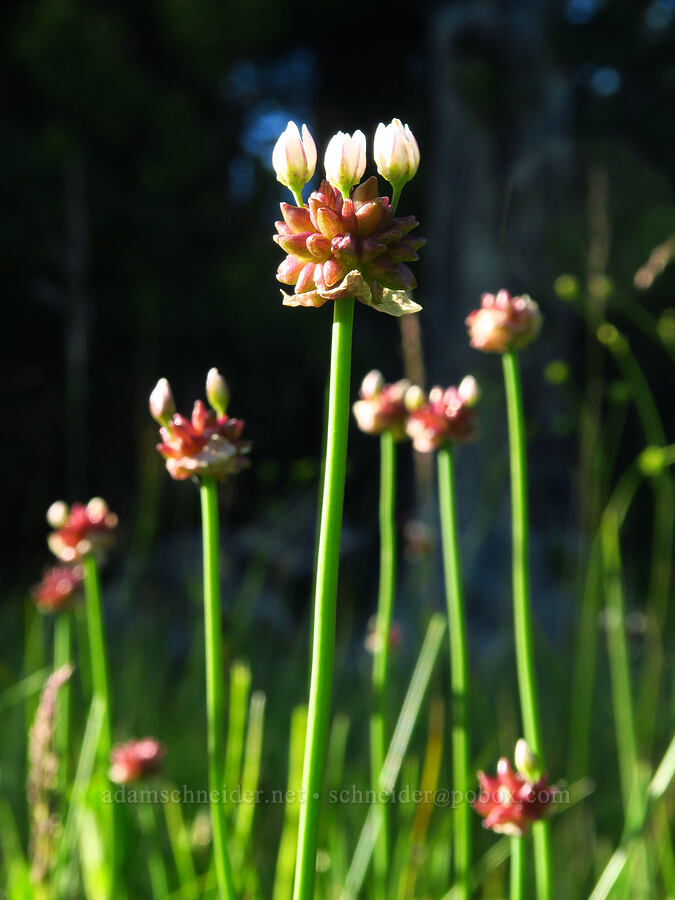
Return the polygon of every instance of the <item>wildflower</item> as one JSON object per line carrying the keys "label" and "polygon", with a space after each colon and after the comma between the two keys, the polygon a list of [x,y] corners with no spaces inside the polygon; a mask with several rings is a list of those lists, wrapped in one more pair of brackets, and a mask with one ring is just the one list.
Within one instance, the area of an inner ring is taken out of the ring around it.
{"label": "wildflower", "polygon": [[30,837],[31,879],[34,884],[44,884],[47,880],[55,859],[60,829],[60,820],[55,808],[55,797],[59,760],[53,749],[53,742],[58,692],[72,674],[74,666],[67,664],[52,673],[45,684],[29,736],[29,769],[27,791],[30,814]]}
{"label": "wildflower", "polygon": [[414,450],[425,453],[432,452],[449,442],[468,442],[474,439],[476,432],[476,416],[472,408],[479,397],[475,380],[469,381],[470,375],[457,387],[452,386],[445,389],[436,385],[430,392],[426,403],[410,412],[406,426],[408,436],[412,438]]}
{"label": "wildflower", "polygon": [[114,531],[118,523],[118,517],[109,510],[107,503],[101,497],[95,497],[86,504],[76,503],[69,507],[60,500],[50,507],[47,514],[48,521],[55,529],[48,537],[48,546],[57,558],[66,563],[77,562],[90,553],[98,553],[106,550],[112,542]]}
{"label": "wildflower", "polygon": [[302,137],[295,122],[289,122],[286,129],[278,139],[273,151],[273,165],[277,175],[277,180],[293,192],[300,191],[305,184],[311,179],[314,173],[317,159],[317,153],[314,141],[306,125],[302,124]]}
{"label": "wildflower", "polygon": [[132,739],[122,744],[117,745],[111,750],[109,777],[111,781],[120,784],[126,784],[134,782],[157,773],[160,769],[162,760],[166,752],[165,747],[155,739],[150,736],[139,740]]}
{"label": "wildflower", "polygon": [[498,833],[522,837],[530,824],[541,819],[549,812],[558,790],[555,786],[549,784],[546,773],[540,776],[538,770],[538,760],[524,741],[519,741],[516,747],[516,759],[518,770],[514,771],[505,757],[498,761],[496,776],[489,776],[479,771],[480,794],[472,806],[483,818],[483,826]]}
{"label": "wildflower", "polygon": [[63,565],[50,568],[45,573],[40,583],[31,591],[38,608],[44,612],[55,613],[71,608],[78,598],[79,591],[83,580],[83,574],[81,566],[70,566]]}
{"label": "wildflower", "polygon": [[[244,421],[225,415],[229,393],[225,382],[216,369],[211,369],[207,379],[207,395],[213,408],[209,409],[200,399],[195,402],[191,419],[175,413],[165,422],[157,416],[154,417],[161,423],[160,434],[162,441],[156,448],[166,460],[167,471],[175,480],[182,480],[194,476],[211,476],[221,479],[230,474],[237,473],[249,465],[246,455],[250,449],[250,442],[241,439]],[[156,414],[151,403],[151,414]]]}
{"label": "wildflower", "polygon": [[366,141],[364,133],[358,130],[352,135],[340,131],[330,139],[324,158],[326,177],[331,186],[342,193],[343,198],[348,198],[352,188],[361,181],[366,165]]}
{"label": "wildflower", "polygon": [[410,383],[406,378],[391,384],[385,384],[382,374],[374,369],[363,380],[360,392],[361,399],[353,404],[353,413],[359,427],[363,432],[371,434],[380,434],[385,431],[391,431],[397,441],[406,437],[405,425],[408,413],[405,401],[406,396],[411,387]]}
{"label": "wildflower", "polygon": [[383,122],[378,125],[375,135],[374,144],[374,156],[379,174],[393,185],[394,189],[400,191],[403,186],[414,177],[419,167],[420,155],[417,141],[407,125],[403,126],[399,119],[395,118],[386,127]]}
{"label": "wildflower", "polygon": [[481,296],[481,308],[470,313],[466,320],[471,340],[471,346],[486,352],[502,353],[523,348],[536,338],[541,328],[542,318],[538,305],[527,295],[511,297],[507,290],[501,290],[495,295],[486,293]]}
{"label": "wildflower", "polygon": [[352,296],[369,306],[392,315],[399,316],[419,311],[421,307],[410,298],[409,293],[416,285],[416,280],[406,263],[418,259],[417,250],[425,243],[425,239],[408,236],[418,224],[414,216],[394,218],[389,198],[378,196],[377,178],[372,177],[352,190],[347,200],[327,181],[323,181],[319,189],[310,195],[307,208],[281,203],[283,220],[276,223],[277,234],[273,238],[288,255],[278,268],[277,279],[283,284],[295,286],[293,295],[282,291],[284,306],[320,307],[329,300]]}

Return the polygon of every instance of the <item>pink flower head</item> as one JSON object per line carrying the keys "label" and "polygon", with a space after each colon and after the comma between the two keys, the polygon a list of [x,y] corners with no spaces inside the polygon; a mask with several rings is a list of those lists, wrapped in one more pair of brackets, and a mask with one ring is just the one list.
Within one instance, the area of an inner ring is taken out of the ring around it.
{"label": "pink flower head", "polygon": [[542,317],[537,303],[526,295],[512,297],[506,290],[501,290],[495,295],[486,293],[481,296],[481,308],[470,313],[466,320],[471,340],[470,345],[485,352],[503,353],[523,348],[536,338],[541,328]]}
{"label": "pink flower head", "polygon": [[463,390],[466,379],[457,387],[451,386],[446,389],[436,386],[430,391],[427,403],[410,412],[406,426],[408,436],[412,439],[414,449],[424,453],[433,452],[449,442],[469,442],[475,438],[477,429],[476,416],[473,408],[476,397],[476,390]]}
{"label": "pink flower head", "polygon": [[408,413],[405,402],[406,393],[412,385],[406,378],[391,384],[385,384],[380,372],[373,370],[364,378],[360,392],[361,399],[353,404],[353,413],[359,427],[364,433],[379,434],[390,430],[397,441],[403,439],[406,433],[405,428]]}
{"label": "pink flower head", "polygon": [[154,738],[148,737],[138,740],[132,739],[122,744],[117,745],[111,750],[109,777],[113,782],[120,784],[128,784],[152,775],[158,772],[166,752],[165,747]]}
{"label": "pink flower head", "polygon": [[95,497],[86,504],[76,503],[69,508],[61,501],[53,504],[48,512],[48,521],[56,529],[48,535],[48,544],[50,549],[58,559],[65,563],[77,562],[90,553],[104,552],[111,545],[118,522],[117,516],[109,510],[107,503],[101,497]]}
{"label": "pink flower head", "polygon": [[288,255],[277,270],[277,279],[283,284],[295,286],[293,295],[282,291],[284,306],[320,307],[330,300],[352,297],[369,306],[398,317],[422,309],[407,294],[418,284],[406,263],[418,259],[417,251],[426,240],[408,235],[418,224],[414,216],[394,218],[389,198],[378,196],[377,178],[372,177],[352,190],[348,200],[326,180],[309,198],[307,208],[281,203],[283,220],[276,223],[277,234],[273,238]]}
{"label": "pink flower head", "polygon": [[545,773],[536,781],[527,778],[522,772],[513,771],[508,760],[504,757],[498,761],[496,776],[489,776],[479,771],[480,794],[472,806],[483,818],[483,826],[496,832],[514,836],[522,836],[530,824],[543,818],[549,811],[558,789],[549,783]]}
{"label": "pink flower head", "polygon": [[221,479],[228,475],[237,473],[250,464],[246,456],[250,449],[250,442],[241,439],[244,421],[225,415],[224,408],[226,386],[216,369],[211,369],[207,383],[207,393],[213,402],[218,404],[223,414],[209,408],[200,400],[196,400],[190,420],[176,412],[160,429],[161,442],[156,448],[165,459],[168,472],[175,480],[183,480],[193,476],[208,475]]}
{"label": "pink flower head", "polygon": [[77,601],[83,579],[83,574],[80,566],[73,566],[61,565],[50,568],[45,572],[41,581],[32,591],[33,598],[41,611],[49,613],[55,613],[71,608]]}

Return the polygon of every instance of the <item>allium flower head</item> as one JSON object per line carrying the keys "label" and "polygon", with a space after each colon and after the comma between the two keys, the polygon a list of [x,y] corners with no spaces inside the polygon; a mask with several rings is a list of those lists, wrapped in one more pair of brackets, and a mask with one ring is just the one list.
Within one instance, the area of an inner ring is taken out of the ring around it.
{"label": "allium flower head", "polygon": [[[111,545],[118,522],[117,516],[109,510],[107,503],[101,497],[91,499],[88,504],[75,503],[69,508],[61,501],[51,505],[47,515],[50,524],[60,523],[48,537],[48,545],[53,554],[64,563],[74,563],[91,553],[103,552]],[[54,512],[57,507],[61,514],[58,518]]]}
{"label": "allium flower head", "polygon": [[405,263],[418,259],[417,250],[425,243],[425,239],[408,236],[418,224],[414,216],[394,218],[389,198],[378,196],[377,178],[372,177],[352,190],[348,200],[326,180],[309,198],[307,208],[281,203],[283,220],[276,223],[277,234],[273,238],[288,255],[278,268],[277,278],[281,283],[295,286],[293,295],[282,292],[286,306],[320,307],[329,300],[352,297],[376,309],[397,316],[419,311],[421,307],[407,295],[416,285],[416,279]]}
{"label": "allium flower head", "polygon": [[381,372],[374,370],[364,377],[360,392],[360,399],[353,404],[353,413],[359,427],[363,432],[371,434],[380,434],[386,431],[391,431],[397,441],[403,439],[406,433],[405,426],[408,413],[405,402],[406,395],[411,386],[406,378],[391,384],[385,384]]}
{"label": "allium flower head", "polygon": [[83,581],[83,572],[80,566],[59,565],[51,568],[46,571],[40,583],[32,591],[33,597],[39,609],[48,613],[55,613],[72,608],[79,598],[80,589]]}
{"label": "allium flower head", "polygon": [[113,747],[110,757],[111,766],[109,772],[109,779],[119,784],[126,784],[135,782],[158,772],[166,752],[165,747],[154,738],[147,737],[139,740],[133,739]]}
{"label": "allium flower head", "polygon": [[543,320],[537,303],[526,295],[512,297],[506,290],[501,290],[495,295],[486,293],[481,296],[481,308],[470,313],[466,320],[471,340],[471,346],[486,352],[502,353],[523,348],[538,336]]}
{"label": "allium flower head", "polygon": [[513,770],[507,758],[503,757],[498,763],[496,776],[489,776],[479,771],[480,795],[472,805],[483,818],[483,826],[496,832],[514,836],[523,836],[530,824],[543,818],[550,810],[558,790],[555,786],[549,784],[545,774],[535,781],[527,777],[524,773]]}
{"label": "allium flower head", "polygon": [[339,132],[331,138],[327,147],[324,160],[327,181],[346,198],[353,187],[359,183],[365,171],[366,163],[366,141],[364,133],[357,129],[352,136],[347,133]]}
{"label": "allium flower head", "polygon": [[209,409],[200,399],[195,402],[191,418],[187,418],[175,412],[168,422],[160,428],[161,443],[156,448],[165,459],[168,472],[175,480],[183,480],[193,476],[211,476],[222,479],[229,474],[237,473],[249,465],[246,455],[250,449],[250,442],[241,439],[244,424],[242,420],[227,416],[224,412],[229,396],[225,382],[216,369],[212,369],[207,379],[207,392],[210,402],[219,409]]}
{"label": "allium flower head", "polygon": [[476,417],[473,408],[477,398],[477,387],[468,390],[466,379],[457,387],[452,386],[445,389],[436,385],[429,393],[428,402],[410,412],[406,426],[407,433],[413,442],[414,449],[420,452],[433,452],[449,442],[469,442],[476,437]]}
{"label": "allium flower head", "polygon": [[379,174],[399,190],[402,186],[413,178],[419,168],[420,154],[416,139],[407,125],[403,125],[399,119],[394,118],[389,125],[379,124],[375,133],[374,146],[374,156]]}
{"label": "allium flower head", "polygon": [[289,122],[286,129],[278,139],[273,151],[273,165],[277,175],[277,180],[289,188],[292,192],[299,191],[312,177],[316,168],[317,153],[314,141],[306,125],[302,124],[302,137],[295,122]]}

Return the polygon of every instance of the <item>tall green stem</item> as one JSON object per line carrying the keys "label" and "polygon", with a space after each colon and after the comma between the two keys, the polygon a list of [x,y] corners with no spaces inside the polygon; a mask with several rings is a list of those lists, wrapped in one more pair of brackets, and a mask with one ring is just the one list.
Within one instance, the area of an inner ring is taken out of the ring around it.
{"label": "tall green stem", "polygon": [[[66,786],[68,779],[69,735],[70,731],[70,687],[67,680],[60,688],[58,696],[58,713],[55,739],[59,761],[59,781],[62,786]],[[71,617],[69,611],[62,611],[56,615],[54,626],[54,671],[71,662]]]}
{"label": "tall green stem", "polygon": [[522,900],[523,892],[524,865],[525,853],[525,849],[524,838],[515,836],[510,839],[511,846],[510,869],[510,900]]}
{"label": "tall green stem", "polygon": [[339,555],[343,505],[349,412],[351,353],[354,299],[339,299],[334,302],[326,457],[315,594],[312,665],[302,786],[304,802],[301,807],[293,900],[310,900],[313,896],[319,812],[331,697]]}
{"label": "tall green stem", "polygon": [[221,800],[220,793],[223,789],[224,741],[224,716],[223,689],[224,679],[221,618],[219,566],[219,531],[217,485],[213,477],[207,476],[202,479],[200,486],[202,522],[206,680],[207,735],[210,806],[213,837],[214,860],[219,892],[221,900],[234,900],[235,895],[232,869],[227,844],[227,829],[224,804]]}
{"label": "tall green stem", "polygon": [[468,722],[468,653],[466,621],[463,596],[455,496],[455,479],[453,449],[448,445],[438,452],[438,479],[445,585],[449,627],[450,659],[453,785],[463,798],[454,813],[454,860],[457,897],[466,900],[470,895],[469,874],[471,858],[471,810],[465,797],[471,785],[469,769],[470,746]]}
{"label": "tall green stem", "polygon": [[[511,351],[503,355],[503,365],[506,393],[509,436],[512,510],[512,572],[516,658],[523,728],[527,742],[543,763],[543,757],[534,655],[533,631],[530,600],[529,561],[529,522],[527,465],[524,414],[519,362],[516,352]],[[534,825],[535,860],[538,900],[551,900],[551,855],[549,825],[543,821]]]}
{"label": "tall green stem", "polygon": [[[380,540],[380,560],[378,604],[373,661],[373,710],[370,727],[371,787],[377,797],[379,793],[379,779],[384,763],[388,741],[386,722],[387,698],[386,688],[388,679],[390,638],[395,591],[396,565],[395,497],[396,479],[396,443],[392,431],[384,431],[380,438],[381,454],[379,512]],[[386,900],[387,880],[389,872],[389,833],[387,812],[383,809],[383,822],[373,854],[374,880],[374,900]]]}
{"label": "tall green stem", "polygon": [[101,588],[99,568],[96,558],[93,554],[89,554],[82,559],[84,581],[87,627],[93,695],[100,698],[104,706],[104,715],[101,730],[101,753],[107,760],[111,744],[111,723],[107,653],[103,622]]}

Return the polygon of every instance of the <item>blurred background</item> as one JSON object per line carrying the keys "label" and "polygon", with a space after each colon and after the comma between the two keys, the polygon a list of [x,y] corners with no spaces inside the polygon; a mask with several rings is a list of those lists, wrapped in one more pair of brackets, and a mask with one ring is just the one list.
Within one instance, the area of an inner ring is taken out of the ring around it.
{"label": "blurred background", "polygon": [[[404,9],[349,0],[325,8],[295,0],[8,1],[2,7],[1,234],[4,304],[0,379],[5,437],[0,451],[6,516],[2,524],[3,683],[19,666],[24,599],[47,563],[45,511],[51,502],[103,496],[120,517],[119,542],[107,571],[107,608],[120,716],[129,730],[163,732],[160,697],[179,704],[191,651],[192,627],[199,627],[199,509],[194,485],[171,483],[154,448],[157,430],[147,411],[147,397],[160,375],[168,377],[183,413],[203,394],[206,371],[216,365],[231,384],[231,413],[245,419],[254,465],[223,490],[223,591],[231,656],[251,657],[255,684],[277,703],[278,744],[269,725],[266,754],[285,744],[290,706],[303,700],[324,394],[329,361],[331,310],[283,309],[274,271],[283,257],[271,238],[279,201],[289,199],[271,168],[272,147],[289,119],[309,124],[321,156],[334,131],[363,129],[371,146],[376,125],[395,116],[410,124],[422,151],[421,171],[404,192],[399,212],[416,215],[428,242],[415,269],[422,314],[404,324],[361,306],[356,311],[352,391],[374,366],[390,381],[405,375],[446,386],[472,371],[482,384],[481,439],[461,452],[460,515],[479,708],[517,737],[514,684],[499,673],[512,664],[506,435],[500,360],[469,349],[463,320],[486,291],[528,292],[539,302],[546,320],[542,337],[523,357],[531,442],[534,600],[545,662],[552,776],[565,771],[571,696],[570,662],[588,547],[616,477],[646,444],[664,442],[644,432],[620,352],[628,346],[653,394],[667,439],[673,440],[672,368],[675,346],[675,203],[675,1],[616,0],[415,2]],[[351,429],[340,605],[337,706],[369,678],[363,639],[376,602],[378,442]],[[418,650],[421,622],[445,603],[433,552],[437,537],[432,466],[401,448],[399,515],[402,575],[396,614],[404,629],[400,664],[407,672]],[[644,655],[643,588],[651,540],[652,500],[646,488],[626,526],[627,595],[636,657]],[[279,664],[291,654],[303,664],[279,680]],[[621,826],[609,799],[605,811],[608,834]],[[507,751],[494,735],[483,765]],[[177,766],[191,764],[191,746],[185,741]],[[601,322],[618,327],[628,345],[610,330],[596,336]],[[365,748],[365,722],[352,751]]]}

